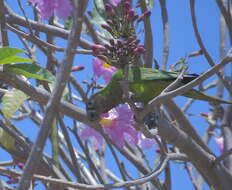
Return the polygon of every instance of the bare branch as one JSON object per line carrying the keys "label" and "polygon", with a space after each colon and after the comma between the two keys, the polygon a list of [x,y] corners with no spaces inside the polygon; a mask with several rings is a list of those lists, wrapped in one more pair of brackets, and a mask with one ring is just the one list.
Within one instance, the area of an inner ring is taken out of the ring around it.
{"label": "bare branch", "polygon": [[[210,65],[211,67],[215,66],[215,64],[212,58],[209,54],[205,47],[200,35],[199,31],[198,30],[196,19],[195,12],[195,0],[190,0],[190,4],[192,20],[194,30],[197,41],[200,47],[203,52],[205,57]],[[227,82],[222,73],[218,70],[217,69],[216,73],[222,82],[223,84],[232,96],[232,90],[231,85]],[[218,0],[216,1],[220,1],[222,0]]]}
{"label": "bare branch", "polygon": [[[186,160],[186,156],[181,154],[171,153],[167,155],[167,156],[159,165],[154,171],[147,175],[141,178],[135,180],[120,182],[114,184],[98,185],[88,185],[72,182],[52,178],[39,175],[34,175],[33,178],[34,179],[40,180],[46,182],[57,184],[60,184],[64,186],[69,187],[77,188],[85,190],[93,190],[100,189],[98,190],[112,189],[117,188],[134,186],[138,185],[143,184],[149,181],[153,178],[161,173],[165,168],[169,160]],[[0,167],[0,173],[5,175],[8,176],[18,176],[22,175],[21,173],[14,170],[11,170]]]}
{"label": "bare branch", "polygon": [[[28,19],[28,21],[30,24],[30,25],[34,30],[42,32],[51,34],[51,35],[60,37],[66,39],[68,39],[69,33],[69,31],[50,25],[41,23]],[[8,23],[11,25],[18,25],[26,27],[28,27],[28,25],[26,21],[23,17],[18,15],[15,13],[5,4],[5,9],[7,16],[6,23]],[[80,45],[82,48],[90,50],[90,46],[93,45],[88,41],[81,38],[80,39]]]}
{"label": "bare branch", "polygon": [[75,55],[72,50],[78,45],[82,27],[83,15],[88,1],[79,1],[76,13],[74,16],[74,21],[71,33],[70,33],[68,45],[65,53],[65,57],[61,65],[57,74],[54,90],[52,91],[51,98],[49,99],[47,107],[45,111],[45,116],[41,125],[41,128],[25,166],[24,172],[17,188],[17,190],[23,190],[28,189],[32,178],[32,176],[36,169],[37,164],[41,157],[43,149],[45,145],[46,140],[49,134],[50,128],[56,116],[56,111],[58,107],[63,91],[68,80],[71,69],[73,63],[74,55]]}
{"label": "bare branch", "polygon": [[168,17],[168,13],[166,5],[166,0],[159,0],[160,5],[161,9],[162,18],[163,26],[163,52],[162,65],[162,69],[165,70],[166,70],[168,60],[169,52],[169,28]]}
{"label": "bare branch", "polygon": [[[150,21],[150,18],[146,18],[144,22],[145,36],[145,40],[144,38],[145,44],[145,48],[146,50],[144,58],[144,64],[145,62],[144,66],[147,67],[152,67],[153,59],[153,38],[152,29]],[[141,0],[140,2],[141,4],[141,8],[142,12],[148,11],[147,10],[146,2],[145,0]]]}

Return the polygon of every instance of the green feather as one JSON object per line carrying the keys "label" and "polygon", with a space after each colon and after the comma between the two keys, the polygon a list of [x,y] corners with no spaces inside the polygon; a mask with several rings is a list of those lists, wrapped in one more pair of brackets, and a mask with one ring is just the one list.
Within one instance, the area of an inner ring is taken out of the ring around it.
{"label": "green feather", "polygon": [[[147,103],[155,97],[159,95],[164,89],[174,81],[175,81],[179,74],[178,72],[161,71],[149,68],[131,67],[128,72],[129,90],[133,94],[131,99],[135,102],[140,102]],[[87,110],[95,110],[99,114],[104,113],[115,107],[119,104],[124,103],[123,98],[123,91],[120,83],[123,79],[123,72],[120,68],[113,76],[109,84],[91,97],[89,105],[87,105]],[[187,92],[181,95],[183,96],[195,99],[211,102],[221,103],[232,104],[232,102],[226,101],[216,97],[208,95],[196,90],[192,89]],[[183,79],[180,83],[176,88],[184,85],[190,82],[199,76],[195,74],[184,74]]]}

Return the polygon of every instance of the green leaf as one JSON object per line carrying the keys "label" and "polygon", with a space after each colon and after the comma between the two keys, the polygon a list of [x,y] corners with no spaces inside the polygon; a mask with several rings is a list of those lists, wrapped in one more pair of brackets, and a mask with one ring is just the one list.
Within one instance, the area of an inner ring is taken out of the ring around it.
{"label": "green leaf", "polygon": [[53,74],[47,70],[35,64],[16,64],[12,65],[9,65],[5,68],[4,69],[5,72],[17,74],[23,75],[28,78],[36,78],[34,79],[42,80],[46,81],[51,82],[55,80],[55,78]]}
{"label": "green leaf", "polygon": [[0,47],[0,64],[7,64],[15,62],[32,62],[32,60],[30,59],[25,58],[16,56],[14,56],[20,53],[26,53],[22,50],[17,48],[6,47],[2,47],[1,49]]}
{"label": "green leaf", "polygon": [[0,60],[0,64],[7,64],[14,63],[29,62],[33,62],[33,60],[27,58],[16,56],[11,56],[3,60]]}
{"label": "green leaf", "polygon": [[112,35],[107,31],[101,27],[102,24],[106,24],[106,18],[104,14],[104,12],[100,11],[99,12],[99,8],[94,7],[91,13],[91,17],[90,18],[91,22],[98,26],[99,27],[99,31],[101,34],[102,35],[106,38],[112,38]]}
{"label": "green leaf", "polygon": [[103,0],[94,0],[94,7],[98,13],[100,15],[104,18],[106,18],[105,13],[105,3],[107,3]]}
{"label": "green leaf", "polygon": [[153,8],[154,6],[154,0],[146,0],[146,2],[148,6],[148,8]]}
{"label": "green leaf", "polygon": [[70,30],[73,24],[73,18],[71,16],[69,17],[66,19],[65,19],[64,23],[64,27],[66,30]]}
{"label": "green leaf", "polygon": [[1,128],[0,129],[0,146],[9,151],[10,150],[14,150],[15,148],[15,139],[11,136],[5,131]]}
{"label": "green leaf", "polygon": [[100,10],[96,7],[94,7],[93,11],[91,13],[91,21],[95,24],[99,26],[101,26],[101,24],[106,24],[105,19],[106,19],[102,11],[98,11]]}
{"label": "green leaf", "polygon": [[2,112],[6,120],[8,120],[12,118],[12,117],[15,113],[21,106],[24,100],[28,99],[28,96],[24,93],[21,91],[17,89],[12,89],[14,90],[7,91],[2,98],[2,103],[3,107],[2,108]]}

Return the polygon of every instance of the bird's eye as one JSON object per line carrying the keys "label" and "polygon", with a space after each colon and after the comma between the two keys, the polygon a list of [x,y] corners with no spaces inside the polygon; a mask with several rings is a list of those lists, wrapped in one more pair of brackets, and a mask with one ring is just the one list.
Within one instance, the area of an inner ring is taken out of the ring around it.
{"label": "bird's eye", "polygon": [[90,99],[87,104],[87,108],[90,109],[92,109],[94,105],[94,103],[92,99]]}
{"label": "bird's eye", "polygon": [[87,116],[90,121],[95,121],[99,119],[99,114],[94,110],[87,110]]}

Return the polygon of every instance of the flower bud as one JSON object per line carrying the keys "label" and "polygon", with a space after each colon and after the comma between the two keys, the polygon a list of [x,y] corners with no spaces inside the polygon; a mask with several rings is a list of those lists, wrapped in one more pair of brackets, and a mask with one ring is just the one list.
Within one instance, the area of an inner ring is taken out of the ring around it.
{"label": "flower bud", "polygon": [[140,43],[140,40],[138,39],[134,39],[136,40],[132,41],[133,42],[131,43],[136,45]]}
{"label": "flower bud", "polygon": [[145,18],[150,16],[151,15],[151,11],[146,11],[138,18],[137,22],[139,22],[145,19]]}
{"label": "flower bud", "polygon": [[115,42],[113,38],[112,37],[109,41],[112,46],[116,45],[115,44]]}
{"label": "flower bud", "polygon": [[110,46],[107,44],[106,44],[103,46],[107,49],[110,49]]}
{"label": "flower bud", "polygon": [[129,36],[127,39],[128,42],[132,42],[135,38],[134,36]]}
{"label": "flower bud", "polygon": [[112,31],[111,27],[105,24],[101,24],[101,27],[108,31],[108,32],[112,33]]}
{"label": "flower bud", "polygon": [[21,162],[20,162],[16,165],[21,169],[23,169],[25,166],[25,164]]}
{"label": "flower bud", "polygon": [[105,6],[105,11],[110,14],[112,14],[113,13],[113,9],[111,4],[107,3]]}
{"label": "flower bud", "polygon": [[134,18],[134,17],[136,14],[134,9],[130,9],[128,12],[129,17],[130,19]]}
{"label": "flower bud", "polygon": [[97,55],[96,57],[106,62],[108,61],[107,57],[103,55]]}
{"label": "flower bud", "polygon": [[206,117],[207,118],[208,117],[208,113],[201,112],[200,114],[202,117]]}
{"label": "flower bud", "polygon": [[15,184],[19,182],[19,179],[15,177],[10,177],[9,180],[6,181],[7,184]]}
{"label": "flower bud", "polygon": [[160,149],[156,149],[156,153],[161,154],[161,150]]}
{"label": "flower bud", "polygon": [[203,53],[203,51],[202,50],[198,50],[200,51],[192,52],[192,53],[188,55],[188,57],[192,57],[202,55]]}
{"label": "flower bud", "polygon": [[117,45],[118,47],[122,47],[123,46],[122,41],[118,40],[117,41]]}
{"label": "flower bud", "polygon": [[149,17],[151,15],[151,11],[147,11],[149,10],[146,11],[143,13],[144,17]]}
{"label": "flower bud", "polygon": [[134,53],[139,54],[141,54],[145,52],[145,49],[143,45],[141,45],[139,46],[134,49]]}
{"label": "flower bud", "polygon": [[126,1],[124,4],[125,9],[128,10],[130,9],[131,5],[129,1]]}
{"label": "flower bud", "polygon": [[105,49],[105,47],[101,45],[97,44],[93,44],[93,46],[92,44],[90,48],[95,52],[98,51],[104,51]]}
{"label": "flower bud", "polygon": [[138,19],[139,17],[137,14],[130,20],[134,21]]}
{"label": "flower bud", "polygon": [[112,25],[113,25],[113,21],[110,19],[108,19],[106,20],[107,24]]}
{"label": "flower bud", "polygon": [[213,131],[209,131],[208,134],[212,136],[216,136],[216,133]]}
{"label": "flower bud", "polygon": [[83,66],[74,66],[71,68],[71,72],[81,71],[82,70],[86,68]]}

